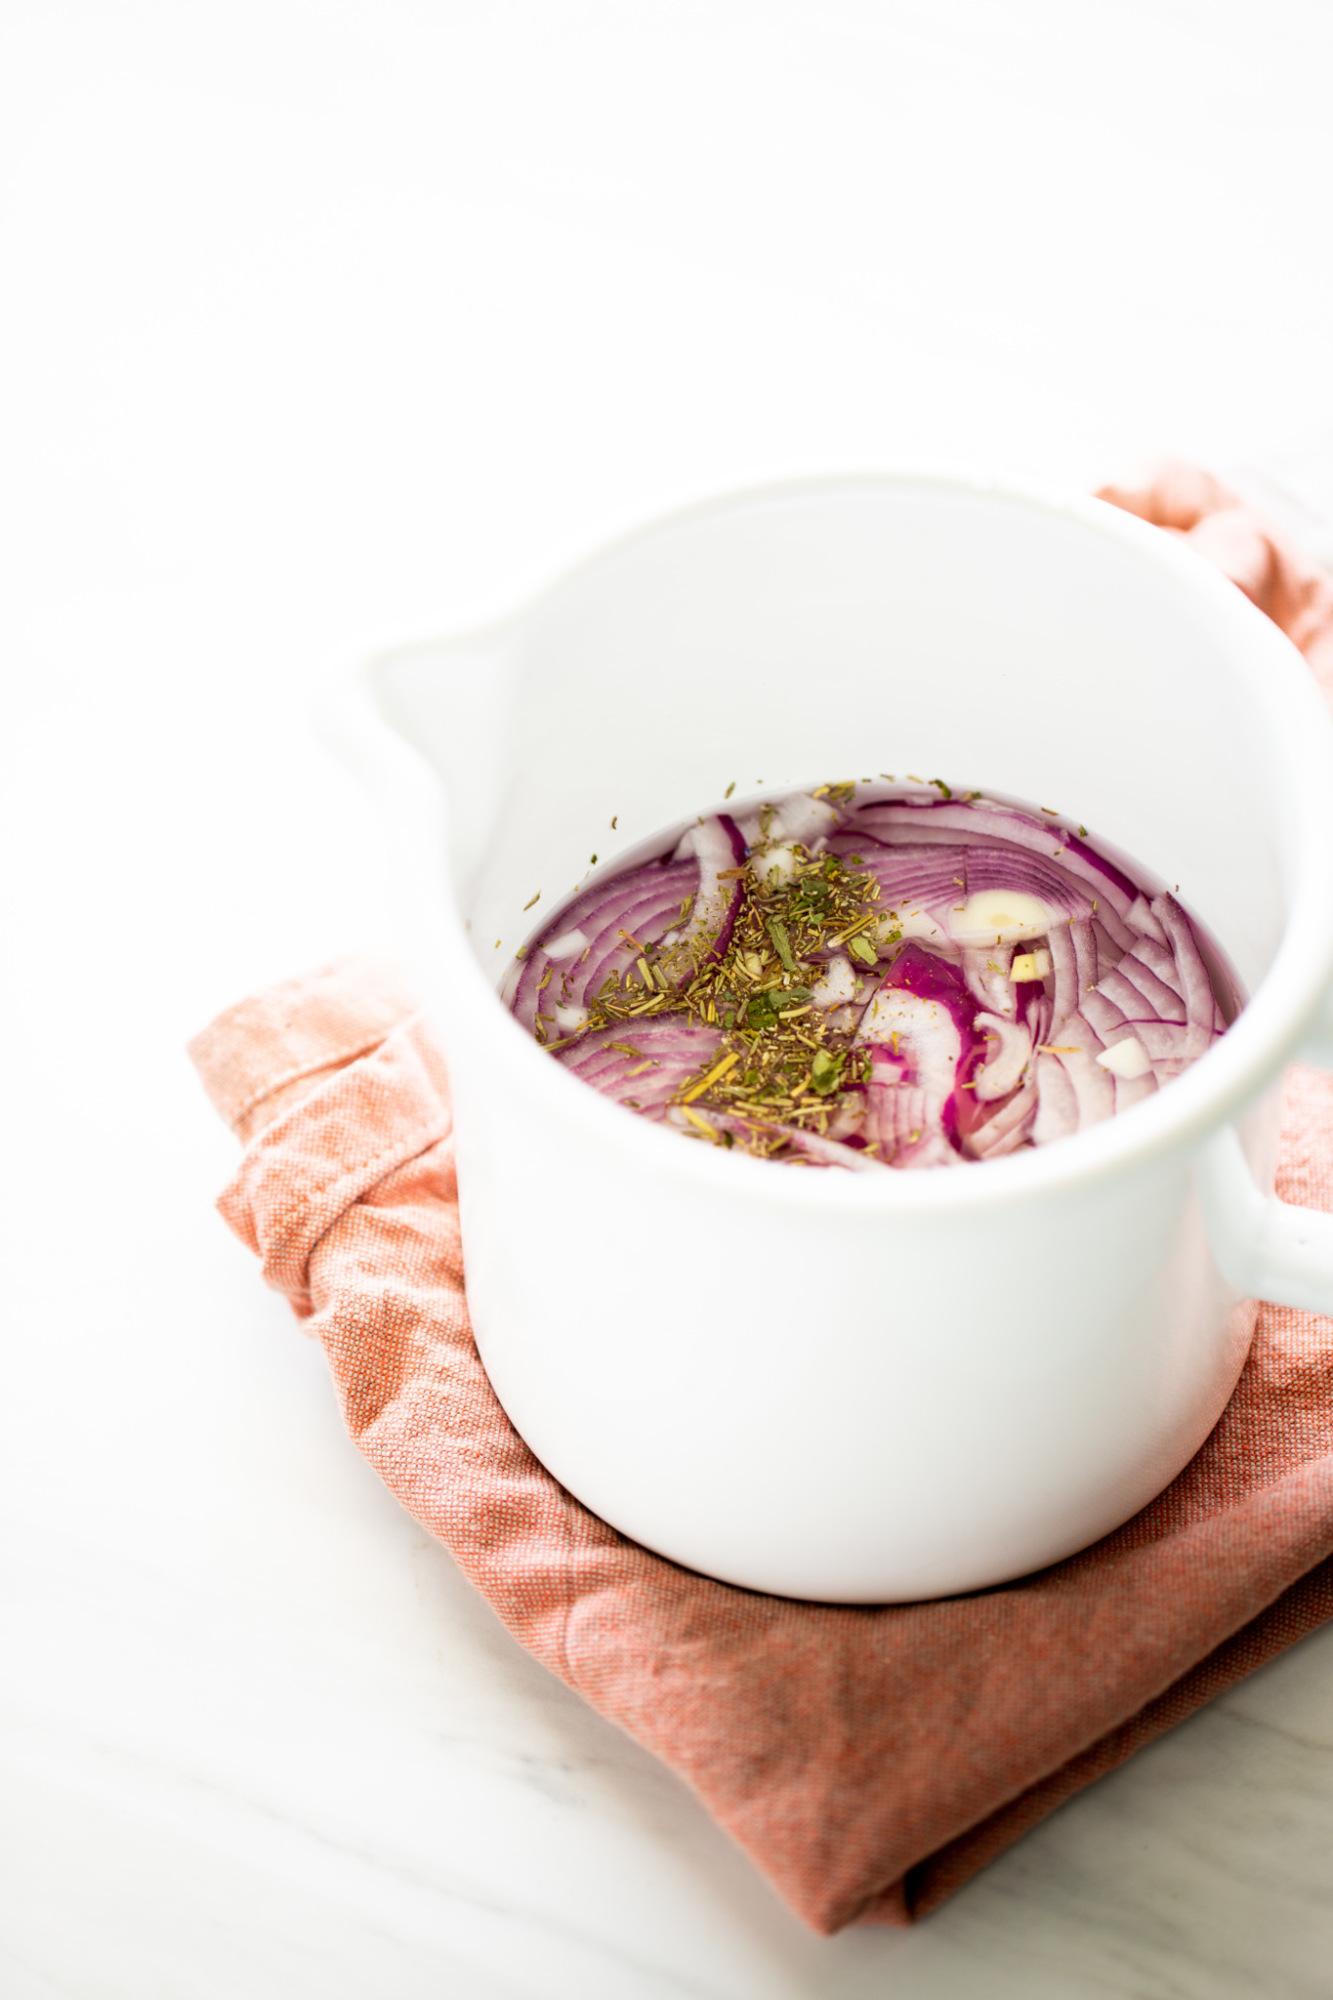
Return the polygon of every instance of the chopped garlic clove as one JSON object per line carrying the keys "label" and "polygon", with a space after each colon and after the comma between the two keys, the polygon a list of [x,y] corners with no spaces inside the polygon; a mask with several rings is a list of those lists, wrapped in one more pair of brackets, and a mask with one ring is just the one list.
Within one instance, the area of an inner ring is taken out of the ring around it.
{"label": "chopped garlic clove", "polygon": [[784,843],[771,845],[752,854],[749,863],[751,871],[758,883],[764,886],[780,886],[790,880],[796,871],[799,859],[793,846]]}
{"label": "chopped garlic clove", "polygon": [[1051,974],[1052,966],[1051,953],[1046,949],[1041,948],[1032,952],[1016,954],[1013,960],[1010,977],[1014,983],[1042,980]]}
{"label": "chopped garlic clove", "polygon": [[849,1004],[856,997],[857,977],[849,958],[840,954],[829,961],[821,977],[810,989],[811,1002],[818,1008],[829,1009]]}
{"label": "chopped garlic clove", "polygon": [[1132,1034],[1105,1049],[1095,1058],[1097,1064],[1118,1078],[1129,1081],[1145,1076],[1152,1067],[1151,1060],[1141,1041]]}
{"label": "chopped garlic clove", "polygon": [[956,944],[978,948],[998,944],[1011,944],[1046,934],[1054,924],[1065,920],[1038,897],[1025,892],[996,889],[973,892],[949,917],[950,935]]}

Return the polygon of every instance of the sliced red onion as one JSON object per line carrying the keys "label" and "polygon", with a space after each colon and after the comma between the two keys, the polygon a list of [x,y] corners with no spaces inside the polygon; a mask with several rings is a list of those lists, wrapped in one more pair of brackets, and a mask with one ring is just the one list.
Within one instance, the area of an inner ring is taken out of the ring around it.
{"label": "sliced red onion", "polygon": [[1181,975],[1172,952],[1146,935],[1139,935],[1126,956],[1138,961],[1179,998],[1183,998]]}
{"label": "sliced red onion", "polygon": [[1127,1025],[1127,1017],[1123,1009],[1114,1002],[1104,990],[1104,984],[1100,984],[1084,998],[1081,1011],[1104,1044],[1108,1044],[1118,1033],[1123,1033]]}
{"label": "sliced red onion", "polygon": [[1137,934],[1146,936],[1165,948],[1169,948],[1169,941],[1154,902],[1150,904],[1146,896],[1140,893],[1124,915],[1130,929]]}
{"label": "sliced red onion", "polygon": [[871,875],[880,885],[882,903],[887,912],[902,905],[925,908],[944,907],[963,898],[966,880],[961,862],[952,851],[943,854],[938,846],[893,846],[845,827],[829,840],[829,849],[845,861],[853,854],[860,855],[857,871]]}
{"label": "sliced red onion", "polygon": [[948,951],[950,946],[946,908],[941,904],[921,906],[904,899],[899,907],[882,920],[877,933],[877,944],[891,944],[897,938],[914,939]]}
{"label": "sliced red onion", "polygon": [[[512,1011],[530,1032],[536,1028],[539,1013],[550,1016],[553,1024],[555,1005],[584,1006],[611,972],[621,973],[634,962],[642,945],[657,942],[678,915],[685,896],[696,893],[699,871],[696,863],[665,864],[655,860],[621,875],[612,875],[591,886],[555,916],[543,935],[512,968],[503,994]],[[547,1039],[553,1038],[553,1025],[547,1026]],[[625,933],[638,940],[637,945],[626,940]],[[557,950],[548,950],[547,939]]]}
{"label": "sliced red onion", "polygon": [[[886,1165],[873,1153],[785,1123],[759,1123],[736,1114],[692,1107],[694,1118],[719,1134],[728,1133],[748,1147],[756,1138],[769,1142],[780,1138],[788,1150],[814,1166],[839,1168],[855,1172],[882,1172]],[[668,1122],[688,1132],[691,1122],[679,1107],[668,1113]]]}
{"label": "sliced red onion", "polygon": [[944,1100],[938,1090],[926,1089],[911,1080],[910,1067],[895,1062],[888,1050],[875,1050],[860,1137],[875,1146],[878,1155],[890,1168],[928,1167],[958,1164],[959,1153],[944,1127]]}
{"label": "sliced red onion", "polygon": [[1100,917],[1094,919],[1091,926],[1096,950],[1096,969],[1098,979],[1118,964],[1126,949],[1131,949],[1136,941],[1133,934],[1127,933],[1125,943],[1117,944]]}
{"label": "sliced red onion", "polygon": [[561,973],[561,991],[571,1000],[588,1000],[598,993],[609,976],[621,977],[638,961],[645,946],[660,944],[673,923],[679,923],[680,899],[665,878],[671,871],[662,870],[657,879],[646,882],[641,897],[621,908],[610,912],[587,952],[568,973]]}
{"label": "sliced red onion", "polygon": [[661,858],[643,863],[623,873],[603,875],[558,912],[537,942],[544,950],[548,937],[554,944],[567,939],[572,931],[581,928],[590,939],[600,933],[625,910],[656,892],[669,900],[673,896],[677,907],[687,894],[693,893],[698,880],[698,868]]}
{"label": "sliced red onion", "polygon": [[1140,1011],[1144,1005],[1159,1018],[1168,1018],[1180,1012],[1184,999],[1179,990],[1166,983],[1140,959],[1136,951],[1125,954],[1113,976],[1121,980],[1142,997],[1134,1011]]}
{"label": "sliced red onion", "polygon": [[746,844],[734,820],[724,813],[704,820],[686,832],[676,848],[673,861],[689,857],[697,859],[700,873],[697,891],[689,919],[677,932],[673,943],[688,947],[701,962],[725,956],[743,899],[741,878],[725,881],[719,879],[724,871],[736,869],[745,862]]}
{"label": "sliced red onion", "polygon": [[958,963],[915,942],[908,942],[897,955],[893,964],[881,982],[881,988],[898,989],[938,1006],[952,1018],[961,1033],[967,1033],[976,1007],[968,994]]}
{"label": "sliced red onion", "polygon": [[835,1103],[826,1134],[829,1138],[855,1146],[864,1146],[867,1142],[865,1127],[868,1103],[867,1085],[858,1082],[846,1088]]}
{"label": "sliced red onion", "polygon": [[[1044,1052],[1039,1055],[1037,1078],[1039,1094],[1052,1086],[1051,1061],[1063,1070],[1074,1093],[1079,1130],[1100,1122],[1114,1114],[1115,1094],[1113,1079],[1095,1060],[1102,1048],[1101,1042],[1082,1015],[1076,1013],[1052,1031],[1058,1039],[1044,1046]],[[1062,1090],[1059,1101],[1065,1102]]]}
{"label": "sliced red onion", "polygon": [[542,948],[550,960],[560,964],[577,957],[591,944],[591,938],[583,929],[575,927],[546,943]]}
{"label": "sliced red onion", "polygon": [[1079,1117],[1078,1099],[1068,1073],[1057,1057],[1043,1053],[1036,1058],[1035,1074],[1038,1102],[1031,1135],[1034,1144],[1043,1145],[1073,1134],[1078,1129]]}
{"label": "sliced red onion", "polygon": [[1064,927],[1058,927],[1049,934],[1047,944],[1053,967],[1053,1012],[1055,1029],[1078,1008],[1079,998],[1077,953],[1069,930]]}
{"label": "sliced red onion", "polygon": [[717,1051],[722,1039],[719,1031],[696,1024],[685,1014],[652,1016],[594,1031],[556,1056],[570,1071],[620,1103],[628,1103],[647,1116],[660,1119]]}
{"label": "sliced red onion", "polygon": [[973,1159],[982,1160],[998,1158],[1016,1150],[1028,1141],[1036,1112],[1038,1099],[1035,1081],[1030,1079],[1012,1095],[1003,1101],[987,1116],[972,1124],[963,1139],[963,1149]]}
{"label": "sliced red onion", "polygon": [[823,1135],[681,1099],[733,1040],[684,1008],[589,1031],[586,1021],[611,977],[628,1006],[638,985],[662,998],[727,952],[749,888],[743,827],[723,813],[690,827],[671,853],[594,883],[557,913],[505,980],[505,1000],[576,1076],[645,1116],[751,1143],[757,1131],[781,1137],[781,1157],[854,1171],[935,1167],[1002,1157],[1024,1146],[1047,1144],[1141,1102],[1205,1051],[1225,1026],[1223,1008],[1191,922],[1172,896],[1145,891],[1068,829],[993,801],[881,799],[841,814],[824,800],[800,794],[743,823],[762,843],[750,873],[774,888],[823,846],[878,884],[875,922],[860,932],[888,967],[866,972],[835,939],[807,957],[805,972],[819,1036],[846,1037],[870,1062],[829,1098]]}
{"label": "sliced red onion", "polygon": [[1075,989],[1081,1003],[1082,997],[1095,987],[1098,977],[1098,958],[1096,940],[1091,923],[1076,921],[1069,926],[1069,939],[1074,951],[1075,967]]}
{"label": "sliced red onion", "polygon": [[789,1142],[793,1150],[802,1153],[813,1162],[825,1166],[838,1166],[861,1172],[886,1170],[886,1163],[863,1145],[859,1147],[844,1145],[817,1133],[804,1131],[795,1127],[787,1127]]}
{"label": "sliced red onion", "polygon": [[911,840],[977,843],[1005,842],[1062,865],[1062,871],[1090,885],[1094,894],[1110,902],[1117,911],[1126,912],[1140,893],[1135,885],[1114,865],[1065,829],[992,801],[907,803],[895,800],[864,805],[846,822],[843,833],[864,827],[868,832],[890,840],[897,829]]}
{"label": "sliced red onion", "polygon": [[1144,1018],[1139,1019],[1127,1018],[1126,1025],[1132,1028],[1152,1059],[1154,1072],[1160,1082],[1179,1074],[1188,1059],[1185,1053],[1189,1031],[1186,1023],[1165,1022]]}
{"label": "sliced red onion", "polygon": [[[997,893],[1027,895],[1048,908],[1053,922],[1091,917],[1093,897],[1080,884],[1062,873],[1058,863],[1017,846],[988,843],[966,850],[966,877],[969,896]],[[1049,928],[1048,922],[1020,932],[1025,936],[1037,935]]]}
{"label": "sliced red onion", "polygon": [[974,1017],[974,1026],[982,1031],[988,1047],[987,1061],[974,1075],[973,1088],[978,1102],[990,1102],[1007,1096],[1020,1086],[1031,1058],[1033,1046],[1030,1030],[1024,1024],[992,1013],[980,1012]]}
{"label": "sliced red onion", "polygon": [[770,834],[805,846],[809,852],[815,842],[832,834],[839,821],[839,812],[825,800],[818,799],[810,794],[797,793],[784,798],[778,806],[775,820],[770,823]]}
{"label": "sliced red onion", "polygon": [[968,990],[980,1006],[1004,1017],[1017,1017],[1018,991],[1010,977],[1014,953],[1013,945],[999,945],[985,950],[962,949],[961,965]]}
{"label": "sliced red onion", "polygon": [[1164,893],[1153,900],[1152,912],[1161,926],[1174,957],[1185,1002],[1188,1032],[1184,1059],[1191,1060],[1204,1053],[1214,1036],[1218,1012],[1211,982],[1188,919],[1172,895]]}
{"label": "sliced red onion", "polygon": [[1173,994],[1158,982],[1158,990],[1168,995],[1168,1011],[1164,1011],[1127,976],[1123,959],[1119,965],[1099,981],[1095,990],[1100,996],[1116,1005],[1127,1020],[1146,1019],[1185,1027],[1185,1004],[1180,996]]}
{"label": "sliced red onion", "polygon": [[[938,840],[897,847],[866,837],[853,819],[830,844],[844,857],[859,853],[862,870],[880,882],[882,902],[888,910],[925,910],[950,939],[967,946],[1039,936],[1057,922],[1091,918],[1095,899],[1083,885],[1062,873],[1059,864],[1023,847],[994,841],[972,844],[951,828]],[[999,896],[1020,916],[996,923],[984,906]]]}
{"label": "sliced red onion", "polygon": [[937,1139],[958,1159],[959,1111],[955,1092],[984,1046],[974,1027],[977,1005],[956,965],[912,942],[904,946],[867,1006],[856,1034],[856,1041],[878,1045],[869,1092],[873,1102],[866,1129],[886,1116],[890,1106],[880,1101],[885,1087],[875,1080],[885,1054],[905,1066],[903,1081],[921,1094],[921,1104],[905,1111],[898,1101],[901,1084],[887,1086],[892,1101],[893,1121],[892,1140],[907,1165],[946,1164]]}

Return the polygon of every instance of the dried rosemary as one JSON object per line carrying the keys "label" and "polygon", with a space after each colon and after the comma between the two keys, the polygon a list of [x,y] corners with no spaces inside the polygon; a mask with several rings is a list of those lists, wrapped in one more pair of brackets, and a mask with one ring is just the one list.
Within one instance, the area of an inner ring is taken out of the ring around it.
{"label": "dried rosemary", "polygon": [[[724,951],[716,952],[717,932],[706,929],[687,946],[625,936],[637,955],[630,971],[608,977],[589,1004],[587,1030],[676,1013],[722,1031],[722,1046],[675,1100],[684,1115],[714,1140],[764,1156],[781,1151],[787,1140],[771,1128],[777,1123],[824,1135],[835,1120],[843,1092],[869,1078],[869,1055],[855,1048],[846,1010],[815,1004],[812,996],[833,951],[847,949],[864,979],[901,934],[887,925],[874,877],[834,854],[812,855],[800,844],[782,843],[781,867],[764,866],[777,845],[761,838],[742,867],[725,872],[741,886],[739,909]],[[710,1125],[700,1114],[710,1111],[732,1121],[723,1130]],[[640,1053],[629,1041],[612,1044],[627,1055]],[[681,921],[688,920],[694,898],[684,899]]]}

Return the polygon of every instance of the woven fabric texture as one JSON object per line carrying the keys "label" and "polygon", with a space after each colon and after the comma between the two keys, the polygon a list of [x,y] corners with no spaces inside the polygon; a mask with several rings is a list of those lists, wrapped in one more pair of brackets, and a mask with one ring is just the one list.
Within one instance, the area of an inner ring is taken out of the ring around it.
{"label": "woven fabric texture", "polygon": [[[903,1923],[930,1910],[1062,1801],[1333,1614],[1333,1321],[1265,1305],[1242,1379],[1215,1432],[1173,1485],[1120,1531],[1064,1563],[1006,1588],[931,1604],[854,1609],[788,1602],[712,1582],[646,1552],[587,1512],[545,1472],[507,1420],[483,1371],[468,1324],[445,1067],[409,996],[382,969],[351,960],[288,983],[227,1012],[190,1046],[208,1092],[248,1146],[220,1209],[324,1346],[350,1434],[399,1501],[444,1544],[519,1641],[583,1697],[676,1769],[806,1922],[823,1933],[857,1922]],[[1108,489],[1105,497],[1194,540],[1295,638],[1333,696],[1333,587],[1204,474],[1172,467],[1138,490]],[[1299,1068],[1289,1075],[1278,1190],[1286,1199],[1333,1211],[1333,1079]]]}

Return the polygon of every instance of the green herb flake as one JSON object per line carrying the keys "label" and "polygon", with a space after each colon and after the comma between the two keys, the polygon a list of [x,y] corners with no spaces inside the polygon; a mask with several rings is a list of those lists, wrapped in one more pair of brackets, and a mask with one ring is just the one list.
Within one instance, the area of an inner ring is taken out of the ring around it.
{"label": "green herb flake", "polygon": [[840,807],[850,803],[855,793],[855,780],[846,780],[819,786],[814,789],[812,797],[826,799],[831,806]]}
{"label": "green herb flake", "polygon": [[845,1062],[844,1056],[821,1048],[815,1055],[811,1066],[810,1087],[821,1096],[829,1096],[839,1087]]}
{"label": "green herb flake", "polygon": [[767,921],[766,927],[782,964],[787,971],[794,973],[797,969],[786,928],[778,917],[770,917]]}

